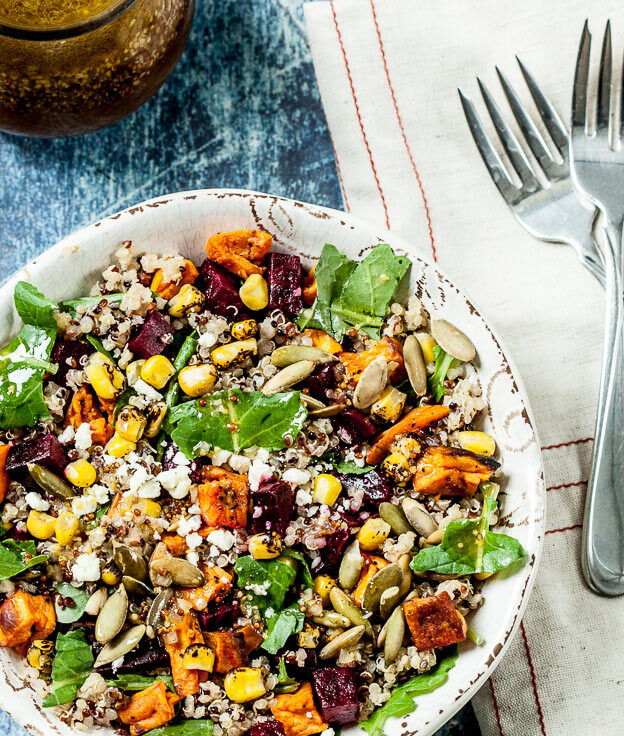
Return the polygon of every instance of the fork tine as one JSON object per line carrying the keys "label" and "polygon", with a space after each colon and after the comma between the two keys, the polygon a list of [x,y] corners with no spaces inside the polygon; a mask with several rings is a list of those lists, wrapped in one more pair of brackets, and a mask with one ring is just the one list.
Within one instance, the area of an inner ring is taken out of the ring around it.
{"label": "fork tine", "polygon": [[530,185],[536,186],[537,182],[528,160],[511,129],[507,126],[497,105],[489,91],[481,79],[477,78],[478,85],[493,123],[497,131],[498,135],[514,169],[519,177],[524,186]]}
{"label": "fork tine", "polygon": [[471,99],[458,89],[460,99],[468,125],[478,150],[492,179],[506,202],[510,204],[515,200],[518,193],[517,188],[513,185],[504,165],[485,131]]}
{"label": "fork tine", "polygon": [[588,80],[590,50],[591,48],[591,34],[588,28],[588,21],[586,20],[584,26],[578,52],[574,81],[572,105],[572,126],[585,130]]}
{"label": "fork tine", "polygon": [[546,97],[538,85],[535,79],[522,62],[519,57],[515,56],[521,71],[538,111],[547,130],[559,152],[566,159],[568,155],[568,135],[566,127],[555,109]]}
{"label": "fork tine", "polygon": [[550,169],[554,174],[553,168],[558,170],[559,166],[555,163],[543,138],[530,116],[524,107],[512,86],[500,69],[496,66],[496,71],[503,89],[516,120],[525,137],[526,141],[544,172],[548,174]]}
{"label": "fork tine", "polygon": [[606,26],[603,41],[600,64],[597,103],[597,118],[596,125],[597,129],[604,129],[608,130],[610,113],[611,84],[612,74],[612,52],[610,20],[608,20]]}

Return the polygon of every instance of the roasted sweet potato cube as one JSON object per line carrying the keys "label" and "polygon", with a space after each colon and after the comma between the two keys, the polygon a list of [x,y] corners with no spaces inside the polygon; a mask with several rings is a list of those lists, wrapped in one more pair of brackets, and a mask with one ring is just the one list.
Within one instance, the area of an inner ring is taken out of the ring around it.
{"label": "roasted sweet potato cube", "polygon": [[71,425],[75,430],[83,423],[89,423],[93,443],[104,445],[112,435],[114,431],[112,424],[108,422],[97,405],[92,392],[88,387],[83,385],[73,395],[65,416],[65,425]]}
{"label": "roasted sweet potato cube", "polygon": [[282,725],[286,736],[308,736],[320,733],[329,727],[319,713],[314,702],[312,687],[310,683],[306,682],[295,692],[291,694],[281,694],[276,697],[276,703],[271,709],[274,716]]}
{"label": "roasted sweet potato cube", "polygon": [[332,337],[327,333],[322,330],[309,328],[304,330],[304,334],[308,337],[312,339],[313,346],[323,349],[332,354],[337,354],[342,352],[342,346]]}
{"label": "roasted sweet potato cube", "polygon": [[166,532],[162,534],[161,540],[166,546],[169,552],[174,556],[182,556],[188,551],[188,547],[184,538],[175,532]]}
{"label": "roasted sweet potato cube", "polygon": [[489,480],[494,472],[499,467],[499,463],[490,458],[479,456],[469,451],[457,448],[438,446],[428,447],[419,460],[414,477],[414,490],[419,493],[431,495],[460,496],[470,496],[474,494],[480,483]]}
{"label": "roasted sweet potato cube", "polygon": [[130,726],[130,736],[139,736],[144,733],[167,723],[175,716],[174,705],[181,699],[178,695],[168,692],[165,683],[159,679],[147,688],[134,694],[125,704],[118,708],[118,716],[123,723]]}
{"label": "roasted sweet potato cube", "polygon": [[415,647],[420,651],[444,647],[462,641],[466,638],[467,624],[464,618],[454,607],[449,596],[445,591],[437,595],[424,598],[413,599],[403,604],[403,610]]}
{"label": "roasted sweet potato cube", "polygon": [[207,526],[213,528],[245,528],[247,520],[247,492],[248,484],[246,476],[234,473],[217,467],[208,466],[201,469],[200,476],[202,481],[198,489],[200,507],[203,519]]}
{"label": "roasted sweet potato cube", "polygon": [[219,567],[211,567],[203,566],[202,571],[205,578],[205,582],[203,586],[195,588],[186,588],[178,593],[178,597],[188,602],[197,610],[203,610],[207,604],[214,600],[221,599],[228,594],[231,588],[232,575]]}
{"label": "roasted sweet potato cube", "polygon": [[251,624],[247,624],[236,630],[236,632],[242,636],[244,641],[246,654],[249,654],[259,647],[264,639],[261,633]]}
{"label": "roasted sweet potato cube", "polygon": [[207,644],[212,648],[215,653],[215,661],[214,672],[220,674],[225,674],[234,669],[247,665],[247,660],[245,638],[241,633],[228,631],[220,631],[216,632],[207,632],[205,635]]}
{"label": "roasted sweet potato cube", "polygon": [[206,254],[208,259],[216,262],[232,273],[244,279],[253,274],[263,273],[264,269],[258,265],[262,262],[271,249],[272,239],[270,234],[257,230],[237,230],[231,232],[215,234],[209,238],[206,244]]}
{"label": "roasted sweet potato cube", "polygon": [[19,654],[24,655],[33,641],[47,638],[56,628],[56,619],[54,607],[50,600],[44,596],[33,595],[20,590],[7,599],[0,607],[0,647],[13,647]]}
{"label": "roasted sweet potato cube", "polygon": [[378,571],[389,564],[383,557],[369,554],[363,554],[364,563],[359,580],[352,594],[354,600],[360,607],[365,588],[368,583]]}
{"label": "roasted sweet potato cube", "polygon": [[[180,621],[174,622],[163,637],[163,642],[170,658],[173,679],[176,692],[182,697],[198,693],[200,683],[208,677],[210,673],[191,669],[184,668],[182,664],[184,653],[191,644],[205,644],[204,635],[199,626],[195,615],[192,611],[185,614]],[[174,642],[173,635],[177,635]]]}
{"label": "roasted sweet potato cube", "polygon": [[192,261],[185,259],[184,266],[178,281],[163,281],[163,269],[158,269],[154,274],[149,288],[156,293],[162,298],[168,301],[178,294],[183,285],[194,283],[198,277],[198,270]]}

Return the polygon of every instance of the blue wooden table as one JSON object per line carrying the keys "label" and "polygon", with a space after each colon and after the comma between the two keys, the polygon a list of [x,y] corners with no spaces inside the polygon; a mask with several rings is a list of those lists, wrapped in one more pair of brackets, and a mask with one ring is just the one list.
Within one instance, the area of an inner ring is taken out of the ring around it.
{"label": "blue wooden table", "polygon": [[[164,88],[138,112],[111,128],[80,138],[50,141],[12,137],[0,133],[0,281],[62,237],[85,224],[140,201],[169,192],[202,187],[233,187],[259,190],[342,209],[343,204],[332,151],[306,39],[301,0],[200,0],[187,50]],[[480,731],[469,706],[438,736],[472,736]],[[23,735],[22,729],[0,712],[0,734]]]}

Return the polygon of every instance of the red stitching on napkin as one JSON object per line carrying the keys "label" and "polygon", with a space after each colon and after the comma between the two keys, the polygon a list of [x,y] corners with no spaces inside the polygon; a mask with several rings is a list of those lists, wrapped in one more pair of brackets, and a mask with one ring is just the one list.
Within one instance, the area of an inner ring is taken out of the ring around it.
{"label": "red stitching on napkin", "polygon": [[589,442],[592,442],[594,438],[592,437],[588,437],[580,439],[541,447],[541,451],[556,449]]}
{"label": "red stitching on napkin", "polygon": [[542,736],[546,736],[546,733],[542,708],[538,692],[535,670],[526,632],[524,624],[524,620],[520,622],[520,627],[526,651],[530,672],[533,690],[537,708],[540,724]]}
{"label": "red stitching on napkin", "polygon": [[357,117],[365,146],[368,154],[373,174],[382,203],[385,215],[387,229],[390,227],[388,211],[385,199],[380,183],[367,137],[365,131],[353,82],[351,72],[341,34],[338,23],[333,2],[330,5],[336,31],[343,57]]}
{"label": "red stitching on napkin", "polygon": [[557,490],[576,486],[583,485],[587,484],[587,481],[583,480],[581,481],[568,483],[547,487],[547,491]]}
{"label": "red stitching on napkin", "polygon": [[417,181],[418,185],[423,201],[432,251],[433,261],[437,261],[436,245],[433,232],[429,206],[422,182],[407,138],[395,93],[391,80],[383,43],[375,9],[374,0],[370,0],[370,4],[381,53],[384,68],[397,120],[406,150]]}
{"label": "red stitching on napkin", "polygon": [[548,529],[545,533],[546,535],[573,530],[582,528],[582,524],[576,524],[574,525],[568,526],[566,527],[549,530]]}
{"label": "red stitching on napkin", "polygon": [[501,718],[499,707],[495,691],[492,677],[490,677],[488,681],[490,688],[495,714],[500,736],[504,736]]}

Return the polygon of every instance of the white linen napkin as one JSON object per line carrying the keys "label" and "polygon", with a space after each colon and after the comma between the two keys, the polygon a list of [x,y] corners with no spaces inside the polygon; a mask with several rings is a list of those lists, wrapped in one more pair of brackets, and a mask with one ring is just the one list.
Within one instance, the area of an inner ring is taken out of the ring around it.
{"label": "white linen napkin", "polygon": [[624,7],[604,0],[526,0],[514,4],[491,0],[338,0],[306,3],[305,14],[317,78],[334,145],[346,210],[398,232],[441,266],[472,295],[502,337],[527,386],[541,439],[548,490],[547,532],[541,568],[521,629],[494,675],[473,701],[484,736],[605,736],[622,733],[624,718],[624,601],[598,598],[585,587],[579,565],[583,505],[589,469],[600,368],[604,296],[595,279],[579,264],[571,247],[540,243],[527,234],[515,220],[487,174],[466,125],[456,89],[460,87],[477,102],[483,119],[487,119],[476,85],[477,73],[488,85],[510,119],[494,69],[498,63],[532,110],[530,99],[513,56],[518,53],[564,118],[568,121],[575,59],[583,23],[591,7],[590,26],[594,33],[595,57],[599,53],[606,17],[612,17],[615,34],[624,37]]}

